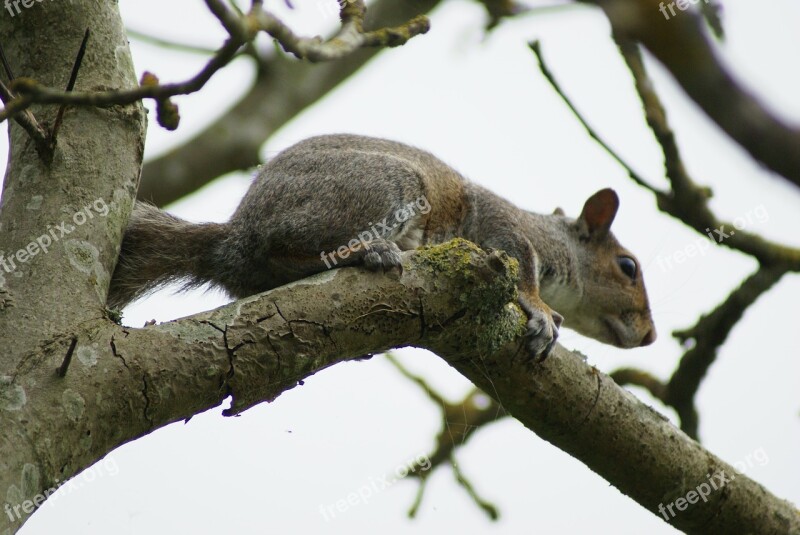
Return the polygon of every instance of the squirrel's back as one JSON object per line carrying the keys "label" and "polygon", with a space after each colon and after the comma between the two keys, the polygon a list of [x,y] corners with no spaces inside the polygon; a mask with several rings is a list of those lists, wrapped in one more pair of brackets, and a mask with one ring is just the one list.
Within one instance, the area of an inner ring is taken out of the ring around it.
{"label": "squirrel's back", "polygon": [[[465,181],[456,171],[428,152],[394,141],[348,134],[311,137],[283,150],[261,168],[229,223],[200,225],[191,224],[144,203],[136,202],[123,242],[119,260],[109,292],[108,305],[118,308],[169,283],[179,281],[190,287],[207,282],[221,287],[234,297],[243,297],[267,290],[330,268],[330,262],[321,261],[321,254],[348,244],[358,234],[375,229],[381,233],[373,237],[397,242],[406,250],[430,241],[441,241],[454,237],[466,211]],[[414,215],[402,221],[393,216],[407,210],[411,205]],[[356,256],[334,260],[336,266],[355,263]]]}
{"label": "squirrel's back", "polygon": [[[263,166],[229,223],[229,233],[220,249],[222,256],[241,258],[242,262],[229,264],[230,270],[222,274],[222,283],[232,295],[239,297],[266,290],[329,268],[331,264],[320,260],[321,254],[345,246],[361,233],[370,232],[379,238],[399,243],[402,249],[410,249],[431,241],[441,241],[454,237],[466,210],[465,180],[453,169],[428,152],[394,141],[347,134],[336,134],[306,139],[284,150]],[[399,217],[410,205],[415,213],[406,219]],[[349,258],[337,265],[355,263]]]}
{"label": "squirrel's back", "polygon": [[169,282],[182,281],[190,287],[208,283],[219,286],[236,298],[252,295],[332,268],[360,264],[372,269],[400,267],[400,251],[461,236],[485,248],[501,249],[520,261],[520,302],[528,315],[531,332],[537,333],[532,351],[546,354],[556,339],[562,317],[550,305],[566,316],[566,324],[598,340],[623,347],[646,345],[656,339],[638,260],[618,243],[609,230],[620,202],[615,192],[606,188],[589,197],[578,220],[560,214],[535,215],[464,179],[458,172],[428,152],[395,141],[343,134],[314,137],[300,142],[278,154],[262,167],[230,221],[223,224],[191,224],[149,205],[137,203],[124,237],[119,262],[112,280],[108,303],[117,308]]}

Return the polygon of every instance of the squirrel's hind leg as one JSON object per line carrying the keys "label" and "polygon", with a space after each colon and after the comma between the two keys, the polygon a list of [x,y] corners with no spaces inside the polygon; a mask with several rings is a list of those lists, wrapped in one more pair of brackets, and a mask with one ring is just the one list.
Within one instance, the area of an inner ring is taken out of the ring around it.
{"label": "squirrel's hind leg", "polygon": [[355,243],[334,250],[324,257],[327,268],[362,265],[371,271],[380,271],[386,272],[397,269],[402,274],[401,255],[401,249],[394,241],[379,238],[368,241],[360,241],[354,240]]}
{"label": "squirrel's hind leg", "polygon": [[371,271],[377,271],[382,269],[385,272],[397,268],[402,275],[402,260],[400,254],[401,250],[395,242],[380,239],[365,245],[365,252],[363,259],[364,266]]}
{"label": "squirrel's hind leg", "polygon": [[[371,231],[358,233],[358,239],[351,240],[346,246],[336,249],[329,254],[339,256],[339,265],[364,265],[368,270],[386,272],[396,270],[402,275],[402,264],[401,251],[414,249],[422,245],[424,220],[419,214],[402,222],[389,225],[384,223],[380,225],[386,231],[381,234]],[[386,217],[383,221],[387,221],[390,217]]]}

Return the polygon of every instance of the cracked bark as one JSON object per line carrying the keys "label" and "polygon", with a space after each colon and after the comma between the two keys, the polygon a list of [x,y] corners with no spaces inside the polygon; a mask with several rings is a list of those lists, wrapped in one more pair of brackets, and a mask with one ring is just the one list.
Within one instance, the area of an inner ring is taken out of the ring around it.
{"label": "cracked bark", "polygon": [[[12,505],[31,498],[95,462],[116,447],[164,426],[219,405],[231,393],[233,401],[227,415],[237,414],[258,403],[271,400],[329,366],[367,354],[410,345],[432,350],[500,403],[505,410],[537,434],[578,459],[644,507],[658,514],[658,505],[671,503],[708,480],[706,474],[734,474],[733,468],[697,444],[663,417],[585,362],[582,356],[559,347],[544,363],[533,365],[522,349],[525,320],[516,304],[516,264],[502,253],[487,253],[461,240],[405,255],[403,275],[371,273],[355,268],[335,270],[187,318],[140,329],[123,328],[104,319],[82,324],[23,358],[9,382],[0,386],[0,458],[3,464],[0,483]],[[800,518],[794,507],[739,473],[727,486],[672,518],[671,524],[689,533],[787,533],[800,531]],[[55,373],[63,358],[65,344],[74,334],[79,340],[71,370],[63,379]]]}

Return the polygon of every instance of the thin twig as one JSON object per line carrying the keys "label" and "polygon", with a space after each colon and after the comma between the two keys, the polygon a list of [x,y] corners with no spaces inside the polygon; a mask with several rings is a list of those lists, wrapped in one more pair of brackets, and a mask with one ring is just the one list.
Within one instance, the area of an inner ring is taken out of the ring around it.
{"label": "thin twig", "polygon": [[457,481],[465,490],[477,505],[489,516],[491,520],[496,521],[499,517],[499,510],[494,504],[480,497],[471,482],[461,470],[455,458],[451,458],[451,465]]}
{"label": "thin twig", "polygon": [[[653,187],[627,164],[592,128],[563,91],[544,61],[537,41],[529,45],[538,58],[541,72],[593,139],[626,170],[633,181],[655,194],[659,210],[680,220],[705,237],[714,230],[731,229],[732,223],[719,220],[708,207],[710,189],[696,185],[691,179],[682,162],[673,131],[669,126],[663,106],[646,73],[640,53],[635,43],[623,40],[615,35],[621,52],[629,67],[636,83],[636,88],[644,105],[647,122],[664,152],[666,172],[673,191],[664,192]],[[800,249],[773,242],[743,230],[736,230],[735,234],[717,243],[755,257],[763,264],[788,266],[791,271],[800,271]]]}
{"label": "thin twig", "polygon": [[[87,28],[78,51],[65,91],[69,93],[73,91],[85,53],[91,29]],[[50,144],[54,149],[57,138],[57,134],[61,126],[63,120],[63,116],[67,105],[63,102],[59,109],[59,110],[50,134]]]}
{"label": "thin twig", "polygon": [[390,47],[402,45],[414,36],[427,32],[430,24],[425,16],[416,16],[403,25],[366,32],[362,29],[364,7],[361,0],[346,2],[342,9],[342,29],[331,39],[323,41],[319,38],[303,38],[296,35],[281,21],[263,9],[262,2],[253,2],[250,12],[243,16],[238,16],[219,0],[205,0],[207,6],[229,33],[229,37],[202,70],[192,78],[184,82],[162,85],[157,83],[143,84],[135,89],[98,92],[64,92],[43,86],[30,79],[16,79],[10,88],[20,95],[7,105],[0,113],[0,123],[34,103],[97,106],[127,105],[149,98],[163,106],[173,96],[191,94],[201,89],[213,75],[231,62],[241,48],[251,42],[259,32],[267,33],[277,40],[283,48],[301,58],[313,61],[331,60],[345,57],[361,47],[384,46]]}
{"label": "thin twig", "polygon": [[[35,102],[49,104],[87,105],[101,107],[132,104],[147,98],[158,100],[164,100],[176,95],[187,95],[200,90],[216,72],[223,68],[236,53],[240,46],[236,40],[229,39],[199,73],[185,82],[159,85],[145,85],[129,90],[122,90],[91,92],[72,92],[68,93],[43,86],[39,84],[34,80],[23,78],[15,80],[14,88],[20,95],[17,101],[22,100],[15,112],[26,108]],[[0,121],[5,120],[10,114],[8,105],[5,110],[0,113]]]}
{"label": "thin twig", "polygon": [[715,362],[719,350],[748,308],[762,295],[775,285],[787,271],[783,268],[762,268],[746,279],[735,291],[711,313],[702,317],[691,329],[672,333],[682,341],[692,340],[693,345],[681,358],[679,366],[668,382],[664,400],[667,404],[675,408],[681,419],[681,428],[690,436],[697,439],[698,421],[694,400],[701,383],[711,365]]}
{"label": "thin twig", "polygon": [[[15,114],[14,119],[26,132],[34,142],[37,152],[41,158],[47,161],[52,152],[50,146],[49,137],[44,128],[40,125],[31,111],[26,109],[22,109],[21,113]],[[6,105],[4,111],[9,109],[13,110],[15,106],[21,104],[21,100],[17,98],[4,82],[0,81],[0,98]]]}
{"label": "thin twig", "polygon": [[66,376],[67,370],[71,362],[71,359],[77,344],[78,340],[77,336],[73,336],[69,347],[65,357],[61,365],[57,370],[57,376],[62,378]]}
{"label": "thin twig", "polygon": [[[34,142],[37,152],[41,158],[47,161],[52,153],[49,143],[48,136],[44,128],[39,124],[34,115],[30,111],[25,109],[25,103],[13,104],[17,102],[16,96],[4,82],[0,79],[0,98],[5,105],[3,112],[7,110],[21,109],[21,113],[17,114],[15,117],[16,122],[22,127]],[[2,62],[3,67],[10,84],[14,79],[13,71],[6,57],[2,44],[0,44],[0,62]]]}
{"label": "thin twig", "polygon": [[219,21],[231,37],[239,41],[243,42],[248,40],[248,33],[243,18],[239,16],[228,8],[221,0],[205,0],[206,5],[211,12]]}
{"label": "thin twig", "polygon": [[363,24],[365,8],[362,0],[356,0],[342,4],[340,16],[342,21],[342,26],[339,32],[327,41],[323,41],[319,37],[309,38],[299,37],[285,24],[271,13],[262,9],[261,6],[254,6],[249,15],[259,29],[278,40],[283,49],[301,59],[305,59],[313,62],[340,59],[363,47],[385,46],[390,47],[401,46],[413,37],[427,32],[430,26],[428,18],[424,16],[414,17],[403,25],[367,32],[363,32]]}
{"label": "thin twig", "polygon": [[701,2],[699,6],[700,13],[714,34],[717,39],[722,40],[725,38],[725,33],[720,12],[722,8],[718,1],[714,0],[705,0],[705,2]]}
{"label": "thin twig", "polygon": [[171,49],[182,52],[205,55],[210,55],[216,52],[212,47],[205,47],[198,45],[194,45],[172,41],[145,33],[128,27],[126,31],[129,36],[137,40],[158,46]]}
{"label": "thin twig", "polygon": [[800,128],[772,112],[749,89],[739,82],[722,59],[708,35],[701,15],[693,11],[686,11],[666,22],[650,0],[606,1],[592,0],[607,16],[614,33],[643,45],[672,75],[685,92],[718,126],[751,155],[753,159],[800,187]]}
{"label": "thin twig", "polygon": [[[647,123],[663,152],[666,176],[671,186],[671,191],[667,194],[659,192],[655,195],[660,210],[682,221],[703,236],[709,235],[714,230],[724,233],[724,229],[735,227],[732,223],[719,220],[709,207],[708,202],[711,196],[711,189],[699,185],[693,180],[685,166],[676,140],[676,136],[669,123],[665,108],[646,69],[638,44],[614,33],[614,38],[635,82],[635,88],[643,106]],[[737,229],[734,233],[729,231],[728,238],[718,240],[719,244],[755,257],[763,265],[783,265],[794,271],[800,271],[800,249],[773,242],[742,229]]]}
{"label": "thin twig", "polygon": [[546,79],[583,126],[591,138],[595,140],[603,149],[627,171],[631,179],[639,185],[655,193],[660,193],[657,189],[652,186],[639,174],[615,151],[609,146],[589,124],[560,86],[546,64],[542,55],[539,41],[532,41],[529,46],[536,56],[540,70]]}
{"label": "thin twig", "polygon": [[465,444],[474,433],[486,426],[508,415],[503,407],[476,387],[459,402],[450,403],[430,386],[424,379],[407,371],[391,353],[387,353],[386,357],[403,375],[420,387],[433,402],[442,409],[442,428],[437,437],[435,450],[428,456],[430,469],[414,473],[413,477],[419,479],[421,485],[416,498],[409,512],[409,516],[414,516],[419,508],[424,491],[425,482],[430,473],[438,466],[450,464],[457,479],[476,503],[480,507],[494,520],[498,515],[497,508],[479,497],[470,483],[459,470],[454,458],[455,451]]}
{"label": "thin twig", "polygon": [[9,81],[14,81],[15,77],[8,61],[5,54],[4,49],[0,43],[0,60],[2,63],[4,70]]}
{"label": "thin twig", "polygon": [[641,387],[645,389],[655,398],[666,403],[666,393],[667,387],[664,382],[648,372],[633,368],[620,368],[610,374],[611,378],[620,386],[632,385]]}

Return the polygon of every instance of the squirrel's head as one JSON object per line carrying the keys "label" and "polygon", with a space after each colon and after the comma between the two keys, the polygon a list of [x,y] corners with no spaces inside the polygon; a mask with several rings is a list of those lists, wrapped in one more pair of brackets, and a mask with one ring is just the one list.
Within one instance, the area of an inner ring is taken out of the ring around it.
{"label": "squirrel's head", "polygon": [[620,245],[610,230],[619,206],[619,198],[612,189],[603,189],[590,197],[586,202],[578,219],[569,221],[569,231],[575,242],[577,253],[578,294],[568,305],[569,310],[556,309],[565,316],[565,326],[599,341],[624,348],[628,348],[649,345],[656,339],[656,333],[651,314],[640,263],[633,254]]}

